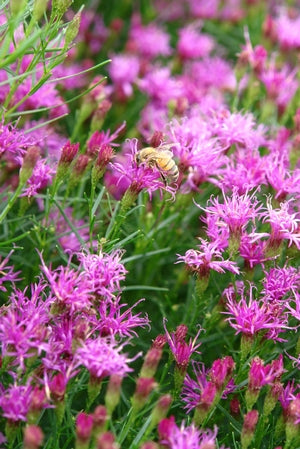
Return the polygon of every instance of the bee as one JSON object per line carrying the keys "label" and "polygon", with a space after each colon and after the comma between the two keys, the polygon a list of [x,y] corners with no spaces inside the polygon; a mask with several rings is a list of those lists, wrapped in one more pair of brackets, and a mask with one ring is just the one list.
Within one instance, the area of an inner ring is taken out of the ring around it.
{"label": "bee", "polygon": [[173,145],[162,145],[156,148],[152,147],[147,147],[137,152],[136,156],[136,160],[137,164],[143,163],[151,168],[156,167],[166,185],[168,180],[171,183],[176,183],[178,179],[179,175],[179,171],[177,166],[173,158],[173,153],[167,149]]}

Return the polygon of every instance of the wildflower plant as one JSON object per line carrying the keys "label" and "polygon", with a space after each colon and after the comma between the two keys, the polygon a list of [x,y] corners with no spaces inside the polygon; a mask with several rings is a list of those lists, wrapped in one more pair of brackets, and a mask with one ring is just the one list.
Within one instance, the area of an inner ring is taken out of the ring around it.
{"label": "wildflower plant", "polygon": [[[300,161],[299,57],[300,8],[297,2],[243,1],[164,0],[127,2],[52,0],[9,0],[0,5],[0,448],[49,449],[208,449],[294,449],[300,447],[300,344],[299,197]],[[138,156],[143,147],[156,154],[152,164]],[[176,171],[176,182],[170,179],[170,166]],[[163,147],[167,148],[162,163],[158,156]]]}

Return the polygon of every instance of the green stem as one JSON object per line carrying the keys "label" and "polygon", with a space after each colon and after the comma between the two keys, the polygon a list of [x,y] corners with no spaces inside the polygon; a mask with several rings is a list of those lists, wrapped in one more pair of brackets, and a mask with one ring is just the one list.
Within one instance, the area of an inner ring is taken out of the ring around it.
{"label": "green stem", "polygon": [[8,213],[15,203],[19,196],[25,183],[19,183],[19,184],[16,190],[9,200],[6,206],[0,215],[0,225]]}

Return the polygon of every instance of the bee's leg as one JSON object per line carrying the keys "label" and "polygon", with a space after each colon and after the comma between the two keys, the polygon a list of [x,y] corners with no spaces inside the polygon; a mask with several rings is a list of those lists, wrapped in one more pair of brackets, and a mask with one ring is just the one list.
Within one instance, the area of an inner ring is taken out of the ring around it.
{"label": "bee's leg", "polygon": [[163,181],[166,187],[167,185],[167,178],[160,170],[160,174]]}

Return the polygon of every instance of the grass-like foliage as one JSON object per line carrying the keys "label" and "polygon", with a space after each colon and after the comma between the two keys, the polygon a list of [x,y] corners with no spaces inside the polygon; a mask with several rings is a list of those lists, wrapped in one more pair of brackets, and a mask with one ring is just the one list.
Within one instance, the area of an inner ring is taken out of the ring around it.
{"label": "grass-like foliage", "polygon": [[300,447],[299,332],[300,308],[299,250],[300,246],[300,127],[299,86],[300,8],[292,2],[221,0],[88,1],[54,0],[13,0],[0,2],[0,236],[0,448],[49,449],[295,449]]}

